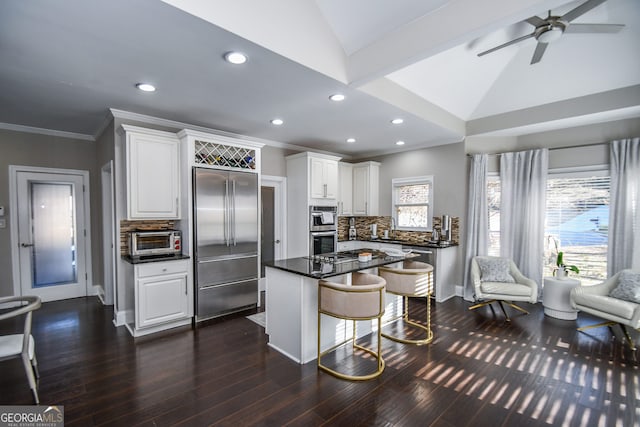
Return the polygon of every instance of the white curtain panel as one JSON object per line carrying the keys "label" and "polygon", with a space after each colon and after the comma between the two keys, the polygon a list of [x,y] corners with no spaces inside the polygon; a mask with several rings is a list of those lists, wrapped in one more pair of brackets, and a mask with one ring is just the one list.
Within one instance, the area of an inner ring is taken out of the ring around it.
{"label": "white curtain panel", "polygon": [[608,255],[608,273],[609,277],[626,268],[640,269],[640,138],[611,141],[610,148],[610,174],[611,180]]}
{"label": "white curtain panel", "polygon": [[544,245],[544,222],[546,202],[546,183],[548,168],[548,149],[538,149],[518,152],[500,154],[501,205],[500,210],[500,247],[502,256],[512,259],[524,275],[537,282],[541,290],[542,280]]}
{"label": "white curtain panel", "polygon": [[474,287],[470,275],[472,257],[487,255],[488,249],[488,215],[487,196],[488,154],[476,154],[471,157],[469,179],[469,197],[467,215],[467,227],[465,243],[466,247],[464,277],[465,282],[464,289],[464,299],[470,301],[474,300]]}

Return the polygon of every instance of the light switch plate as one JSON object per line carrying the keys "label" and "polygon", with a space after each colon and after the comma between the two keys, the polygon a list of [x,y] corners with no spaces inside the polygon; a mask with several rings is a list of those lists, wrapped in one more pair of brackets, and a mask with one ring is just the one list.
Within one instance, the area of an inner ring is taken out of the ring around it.
{"label": "light switch plate", "polygon": [[1,220],[0,218],[0,228],[6,228],[6,221],[3,217]]}

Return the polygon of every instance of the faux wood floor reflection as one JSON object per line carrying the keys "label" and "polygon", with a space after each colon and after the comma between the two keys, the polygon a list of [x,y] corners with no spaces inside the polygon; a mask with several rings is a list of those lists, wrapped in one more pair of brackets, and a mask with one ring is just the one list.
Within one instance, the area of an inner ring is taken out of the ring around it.
{"label": "faux wood floor reflection", "polygon": [[[434,306],[432,317],[436,338],[430,346],[416,347],[382,339],[387,368],[379,379],[358,383],[339,380],[316,370],[315,362],[300,367],[269,348],[262,328],[241,316],[214,322],[194,330],[187,328],[156,337],[133,340],[124,329],[112,327],[110,310],[91,298],[47,303],[34,315],[34,332],[41,375],[40,394],[42,403],[64,405],[66,426],[112,425],[125,426],[283,425],[296,426],[330,425],[481,426],[640,426],[640,366],[635,359],[639,355],[624,347],[618,329],[615,339],[608,328],[589,330],[588,334],[575,332],[577,325],[589,324],[597,320],[581,313],[578,322],[546,318],[538,304],[527,317],[515,313],[510,325],[487,307],[468,313],[466,303],[458,298]],[[17,360],[0,363],[0,405],[32,403],[21,363]],[[422,304],[412,305],[412,316],[424,316]],[[0,334],[10,329],[2,323]],[[353,370],[362,368],[355,362]]]}

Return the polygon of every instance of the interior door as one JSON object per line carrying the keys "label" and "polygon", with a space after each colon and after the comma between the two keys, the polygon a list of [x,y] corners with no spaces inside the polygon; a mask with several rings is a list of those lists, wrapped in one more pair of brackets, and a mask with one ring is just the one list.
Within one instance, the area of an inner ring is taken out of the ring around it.
{"label": "interior door", "polygon": [[18,228],[18,250],[21,290],[23,295],[39,295],[43,301],[47,301],[87,296],[86,243],[85,217],[84,208],[84,179],[82,175],[18,171],[16,175]]}

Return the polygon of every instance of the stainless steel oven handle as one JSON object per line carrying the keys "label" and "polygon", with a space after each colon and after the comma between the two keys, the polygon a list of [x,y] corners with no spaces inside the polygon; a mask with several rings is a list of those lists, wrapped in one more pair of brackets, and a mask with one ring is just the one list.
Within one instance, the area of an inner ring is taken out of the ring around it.
{"label": "stainless steel oven handle", "polygon": [[337,235],[337,231],[333,230],[335,231],[319,232],[313,232],[309,233],[314,237],[318,237],[329,236]]}

